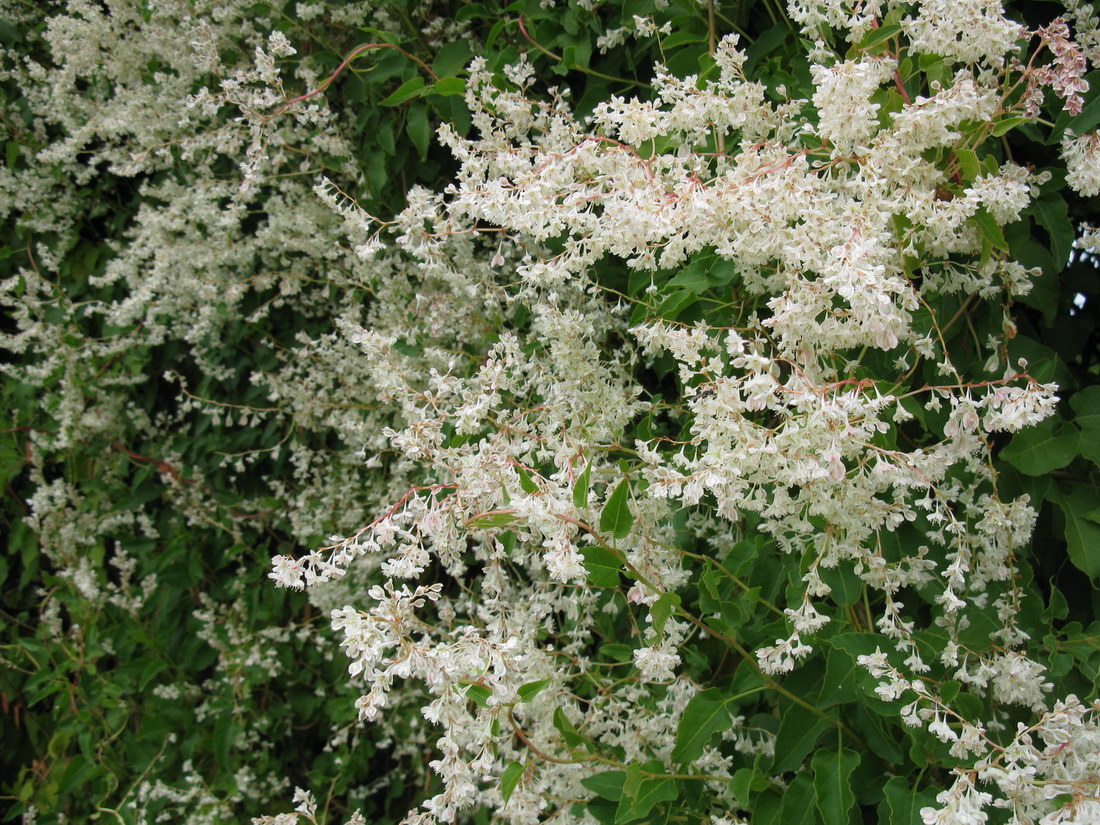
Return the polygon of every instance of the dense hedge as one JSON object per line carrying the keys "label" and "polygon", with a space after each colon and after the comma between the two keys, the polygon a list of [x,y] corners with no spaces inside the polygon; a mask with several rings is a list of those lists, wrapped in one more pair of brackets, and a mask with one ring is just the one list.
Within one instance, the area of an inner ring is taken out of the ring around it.
{"label": "dense hedge", "polygon": [[1096,208],[1100,175],[1100,31],[1091,5],[981,0],[764,2],[241,2],[205,0],[6,3],[0,21],[4,148],[0,195],[5,410],[0,446],[6,552],[0,558],[0,809],[23,822],[328,822],[869,823],[1094,822],[1100,819],[1100,622],[1100,416]]}

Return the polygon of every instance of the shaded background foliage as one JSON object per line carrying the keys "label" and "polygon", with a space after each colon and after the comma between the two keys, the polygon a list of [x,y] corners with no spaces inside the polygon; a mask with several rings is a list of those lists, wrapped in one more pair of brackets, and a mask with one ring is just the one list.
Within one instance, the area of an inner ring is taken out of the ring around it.
{"label": "shaded background foliage", "polygon": [[[340,386],[317,386],[318,408],[284,408],[272,387],[297,377],[295,364],[342,357],[309,346],[332,332],[335,315],[378,301],[379,284],[356,273],[350,256],[317,257],[325,238],[299,239],[284,218],[282,179],[300,173],[306,194],[322,173],[353,193],[367,212],[386,217],[399,211],[414,184],[437,189],[451,179],[456,163],[431,137],[441,121],[466,134],[471,116],[446,78],[461,78],[471,56],[484,55],[494,73],[527,54],[542,85],[567,87],[581,115],[612,95],[645,96],[658,58],[681,77],[709,70],[715,31],[740,31],[749,52],[746,71],[802,97],[811,90],[809,66],[795,28],[776,2],[699,4],[645,0],[583,4],[397,1],[371,8],[360,22],[317,5],[261,3],[231,7],[257,31],[282,30],[297,50],[288,98],[335,71],[353,48],[365,43],[394,45],[362,55],[323,95],[342,143],[322,142],[299,173],[287,162],[231,226],[204,225],[208,214],[182,212],[180,233],[228,256],[224,302],[207,308],[209,328],[177,327],[153,314],[119,320],[86,309],[133,300],[136,280],[108,279],[110,266],[134,244],[142,210],[168,209],[162,193],[192,185],[194,160],[180,143],[148,167],[86,162],[113,147],[109,134],[93,135],[67,159],[44,151],[70,137],[63,120],[51,121],[26,98],[26,83],[51,81],[22,72],[24,57],[51,69],[72,64],[45,37],[52,20],[103,13],[141,32],[158,24],[160,3],[4,5],[12,12],[1,25],[5,207],[0,263],[10,306],[29,305],[25,272],[37,272],[50,290],[34,304],[57,349],[25,348],[9,337],[3,393],[8,416],[0,430],[5,549],[0,564],[4,624],[0,673],[0,787],[9,820],[35,806],[42,821],[154,821],[159,812],[190,822],[238,821],[280,807],[294,784],[316,790],[328,817],[361,806],[371,822],[398,821],[431,784],[428,743],[395,712],[393,727],[381,740],[359,730],[343,657],[332,653],[325,613],[301,594],[276,589],[266,580],[269,558],[323,542],[326,532],[364,523],[380,497],[350,425],[358,411],[339,409]],[[1027,359],[1033,376],[1061,384],[1064,400],[1055,419],[1004,440],[1000,462],[1007,493],[1028,493],[1039,508],[1029,611],[1059,693],[1095,697],[1100,651],[1095,578],[1100,572],[1100,389],[1100,293],[1094,260],[1071,249],[1078,222],[1095,218],[1097,203],[1072,194],[1057,171],[1040,199],[1000,239],[1024,265],[1043,267],[1043,277],[1018,311],[1009,357]],[[860,768],[869,781],[857,784],[863,821],[877,821],[879,802],[904,796],[871,780],[876,768],[935,763],[936,745],[902,736],[856,702],[839,710],[875,753]],[[1005,320],[998,306],[946,296],[932,311],[952,320],[946,342],[961,366]],[[852,663],[835,650],[784,680],[828,706],[841,698]],[[1004,155],[1025,166],[1054,167],[1063,119],[1046,135],[1033,125],[1004,135]],[[757,720],[795,742],[770,771],[795,770],[813,747],[818,722],[787,706],[779,720]],[[697,290],[665,273],[660,316],[677,321],[712,320]],[[76,90],[90,101],[112,98],[116,82],[106,53],[79,66]],[[635,14],[673,24],[670,36],[623,41],[602,52],[596,42],[608,29],[632,25]],[[796,781],[786,801],[767,786],[751,788],[757,810],[786,822],[805,789]],[[681,391],[668,358],[639,377],[651,395],[676,402]],[[218,202],[230,211],[240,159],[214,150],[203,167],[229,187]],[[736,675],[717,646],[685,666],[703,682]],[[1100,79],[1094,74],[1086,110],[1072,123],[1078,133],[1100,124]],[[641,292],[624,265],[607,260],[600,278],[625,294]],[[243,66],[256,42],[252,35],[220,46],[226,67]],[[767,561],[740,547],[731,556],[741,573],[768,579]],[[1012,8],[1033,26],[1048,22],[1051,3],[1018,3]],[[172,65],[151,57],[140,79],[154,94]],[[913,786],[926,804],[945,780],[934,766]],[[727,605],[733,596],[697,587],[683,599]],[[54,483],[61,499],[40,518],[32,501]],[[141,600],[89,598],[91,590],[131,597],[155,574]],[[679,423],[667,418],[638,425],[677,436]],[[120,547],[136,564],[131,576],[112,563]],[[340,222],[329,214],[312,227],[338,235]],[[237,114],[225,102],[211,119],[226,122]],[[151,795],[140,789],[159,780],[174,790]],[[407,55],[416,55],[443,81],[435,81]],[[702,262],[704,286],[720,264]],[[80,583],[80,558],[95,587]],[[199,74],[188,93],[215,80]],[[607,822],[606,799],[592,813]],[[606,637],[623,631],[609,617]],[[60,538],[74,546],[46,552]]]}

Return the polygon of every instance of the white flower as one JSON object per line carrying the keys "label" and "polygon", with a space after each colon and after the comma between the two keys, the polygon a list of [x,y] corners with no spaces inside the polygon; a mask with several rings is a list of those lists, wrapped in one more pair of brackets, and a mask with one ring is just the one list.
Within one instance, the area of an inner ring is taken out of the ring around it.
{"label": "white flower", "polygon": [[679,655],[664,651],[660,645],[650,647],[644,647],[633,650],[634,662],[643,680],[647,682],[662,682],[669,681],[675,678],[674,670],[681,662]]}
{"label": "white flower", "polygon": [[548,549],[544,556],[545,563],[552,578],[564,583],[578,581],[582,582],[586,579],[587,573],[583,563],[583,559],[570,539],[566,536],[557,536],[547,541],[545,545]]}
{"label": "white flower", "polygon": [[832,143],[836,154],[850,153],[855,147],[864,146],[879,129],[877,118],[879,104],[870,102],[870,98],[887,79],[891,79],[897,66],[896,61],[886,58],[868,58],[858,61],[847,61],[828,67],[817,65],[811,67],[815,85],[813,103],[818,108],[819,120],[816,130],[818,135]]}
{"label": "white flower", "polygon": [[998,66],[1005,57],[1016,50],[1016,41],[1026,34],[1024,27],[1005,18],[1001,0],[920,0],[918,16],[907,18],[903,24],[914,52],[922,54],[934,54],[969,64],[984,62]]}
{"label": "white flower", "polygon": [[937,794],[937,801],[942,808],[925,807],[919,811],[924,825],[984,825],[988,818],[983,808],[992,801],[992,795],[978,791],[971,780],[966,774],[956,771],[956,779],[952,787]]}
{"label": "white flower", "polygon": [[1077,192],[1087,198],[1100,194],[1100,137],[1097,133],[1075,136],[1068,132],[1062,141],[1061,154],[1067,168],[1066,182]]}

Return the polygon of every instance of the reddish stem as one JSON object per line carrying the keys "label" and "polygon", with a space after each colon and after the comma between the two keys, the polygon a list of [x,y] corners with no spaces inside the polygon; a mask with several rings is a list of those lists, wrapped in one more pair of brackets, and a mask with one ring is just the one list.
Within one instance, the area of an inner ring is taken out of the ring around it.
{"label": "reddish stem", "polygon": [[399,52],[415,62],[425,70],[431,77],[433,81],[438,81],[438,77],[427,64],[414,55],[398,46],[388,43],[361,44],[349,54],[335,71],[314,90],[289,100],[271,114],[264,118],[269,120],[281,115],[296,103],[309,99],[323,92],[350,64],[357,57],[365,51],[381,48],[390,48]]}
{"label": "reddish stem", "polygon": [[912,101],[905,87],[898,68],[895,68],[894,73],[894,78],[896,86],[903,100],[907,105],[911,105]]}

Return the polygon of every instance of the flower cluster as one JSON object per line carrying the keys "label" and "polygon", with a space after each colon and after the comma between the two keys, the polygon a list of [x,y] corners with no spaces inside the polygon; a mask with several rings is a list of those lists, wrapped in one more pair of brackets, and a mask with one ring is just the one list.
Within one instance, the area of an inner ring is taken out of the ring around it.
{"label": "flower cluster", "polygon": [[[621,744],[592,723],[596,710],[617,720],[638,718],[656,698],[642,686],[674,685],[690,632],[722,633],[683,607],[680,595],[690,579],[682,535],[726,531],[741,540],[746,518],[795,563],[775,643],[760,643],[749,659],[770,684],[817,653],[843,586],[874,595],[863,621],[912,674],[944,674],[996,708],[987,719],[968,718],[922,676],[904,677],[882,651],[858,659],[877,679],[880,699],[907,701],[899,716],[948,745],[960,777],[925,822],[984,821],[984,807],[1018,798],[1017,785],[998,784],[1000,797],[978,790],[973,776],[1014,750],[991,739],[1013,705],[1043,715],[1051,688],[1044,665],[1026,655],[1018,561],[1036,519],[1027,497],[1002,498],[992,466],[995,434],[1033,427],[1053,415],[1059,387],[1004,359],[1011,325],[980,354],[986,373],[1007,365],[999,377],[983,377],[955,355],[930,305],[949,295],[1005,303],[1027,294],[1038,271],[1016,264],[994,240],[1024,213],[1048,178],[988,154],[977,168],[963,168],[963,157],[1006,116],[1028,118],[1029,97],[1010,99],[1006,87],[1050,84],[1071,114],[1081,110],[1083,57],[1060,20],[1036,33],[1055,58],[1049,68],[1025,68],[1015,57],[1029,34],[994,0],[921,4],[900,26],[910,53],[941,58],[955,67],[918,92],[907,89],[897,54],[871,54],[842,60],[819,43],[810,70],[812,93],[798,99],[750,80],[735,35],[717,44],[711,78],[679,77],[657,66],[651,99],[611,96],[582,123],[558,89],[532,100],[530,65],[524,60],[497,77],[480,58],[471,63],[465,99],[478,134],[465,139],[445,126],[439,135],[461,164],[443,198],[417,193],[396,223],[398,247],[470,301],[527,306],[525,332],[507,332],[464,370],[454,359],[413,376],[393,334],[364,327],[347,331],[370,363],[378,396],[400,408],[404,426],[384,431],[392,451],[425,469],[422,483],[355,535],[296,560],[277,556],[272,578],[295,588],[339,576],[364,553],[382,554],[381,573],[389,579],[420,579],[435,561],[459,580],[480,568],[470,598],[439,597],[441,623],[418,643],[401,638],[410,619],[393,605],[428,592],[375,588],[370,617],[349,606],[333,613],[357,674],[368,675],[360,718],[374,719],[395,674],[421,679],[436,698],[425,712],[444,729],[434,767],[446,789],[424,809],[443,821],[480,798],[476,777],[506,764],[483,733],[517,697],[518,681],[536,680],[530,636],[513,623],[517,615],[566,613],[544,656],[566,656],[582,669],[597,613],[617,608],[591,586],[598,564],[634,580],[625,602],[648,608],[648,626],[631,652],[639,687],[590,699],[584,735],[536,704],[509,718],[516,736],[540,760],[537,784],[524,772],[523,790],[568,796],[575,790],[578,740],[593,742],[591,753]],[[662,359],[677,380],[676,435],[621,437],[634,417],[658,409],[629,378],[639,367],[656,370]],[[455,239],[470,227],[499,227],[492,264],[517,276],[507,287],[491,272],[475,282],[449,270]],[[682,323],[669,310],[710,290],[732,296],[735,313]],[[1086,195],[1093,138],[1066,139],[1070,183]],[[485,693],[473,715],[434,709],[463,677]],[[606,298],[605,262],[622,260],[634,289],[629,310]],[[909,600],[917,599],[945,643],[933,658]],[[801,23],[862,26],[858,19],[798,7]],[[549,757],[542,736],[555,728],[570,757]],[[992,606],[995,617],[986,640],[975,639],[971,625]],[[898,428],[919,419],[924,438],[903,445]],[[566,667],[553,678],[564,686],[581,671]],[[501,601],[504,593],[525,593],[523,606]],[[617,339],[615,353],[600,351],[609,334]],[[499,814],[524,822],[509,803]],[[676,531],[674,513],[693,514]]]}

